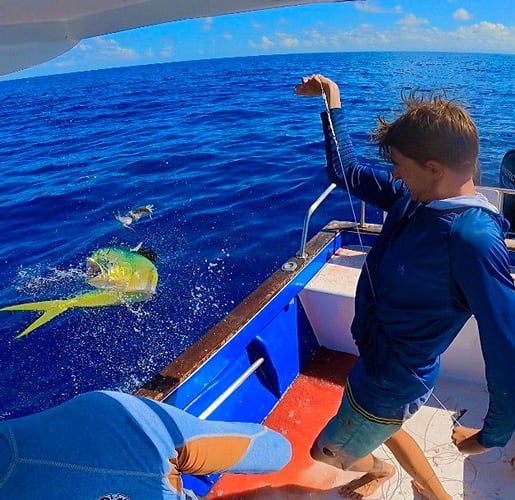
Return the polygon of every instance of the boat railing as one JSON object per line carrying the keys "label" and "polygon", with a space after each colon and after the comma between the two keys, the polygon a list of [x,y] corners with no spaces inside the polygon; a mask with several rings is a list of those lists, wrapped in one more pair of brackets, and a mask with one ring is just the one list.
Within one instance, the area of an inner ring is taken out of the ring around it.
{"label": "boat railing", "polygon": [[310,221],[313,214],[337,186],[335,183],[331,183],[315,201],[311,204],[306,213],[304,220],[302,233],[300,250],[297,252],[296,257],[304,259],[308,256],[306,249],[307,240]]}
{"label": "boat railing", "polygon": [[[306,213],[304,220],[301,239],[301,246],[295,257],[304,259],[308,256],[306,249],[309,227],[312,215],[328,197],[337,186],[335,183],[331,183],[309,207]],[[499,211],[504,212],[505,202],[507,196],[513,196],[515,200],[515,189],[511,189],[502,187],[477,186],[477,191],[485,196],[491,204],[493,204]],[[359,229],[367,228],[369,225],[366,220],[366,203],[361,201],[359,221],[355,221],[355,226]],[[386,215],[384,212],[383,219]]]}
{"label": "boat railing", "polygon": [[208,418],[214,411],[222,405],[224,401],[230,397],[244,382],[258,370],[265,360],[263,357],[259,358],[243,373],[218,397],[200,414],[198,418],[204,420]]}

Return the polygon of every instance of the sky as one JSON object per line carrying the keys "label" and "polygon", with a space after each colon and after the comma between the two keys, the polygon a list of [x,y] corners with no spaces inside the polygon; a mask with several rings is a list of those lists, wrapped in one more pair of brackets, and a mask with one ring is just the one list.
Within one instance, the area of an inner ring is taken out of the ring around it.
{"label": "sky", "polygon": [[83,40],[70,51],[50,62],[10,75],[7,79],[105,68],[201,59],[312,52],[369,51],[428,51],[479,52],[515,54],[515,0],[366,0],[361,2],[327,3],[275,9],[169,23]]}

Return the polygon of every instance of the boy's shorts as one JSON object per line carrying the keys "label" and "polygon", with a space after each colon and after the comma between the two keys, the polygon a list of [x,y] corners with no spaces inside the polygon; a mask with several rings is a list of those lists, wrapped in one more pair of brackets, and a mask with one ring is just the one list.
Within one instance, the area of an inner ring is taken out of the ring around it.
{"label": "boy's shorts", "polygon": [[[352,397],[350,387],[347,386],[338,412],[328,423],[316,439],[311,452],[314,458],[345,469],[353,463],[369,454],[382,444],[401,428],[403,421],[391,419],[391,423],[380,423],[369,419],[352,407],[349,401],[349,396]],[[427,400],[430,392],[414,402],[407,405],[404,414],[404,420],[412,416]]]}

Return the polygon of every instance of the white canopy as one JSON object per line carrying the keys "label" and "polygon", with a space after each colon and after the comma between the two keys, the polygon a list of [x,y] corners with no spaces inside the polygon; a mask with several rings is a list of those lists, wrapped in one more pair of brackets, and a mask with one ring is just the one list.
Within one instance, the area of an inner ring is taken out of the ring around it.
{"label": "white canopy", "polygon": [[[82,39],[120,31],[178,20],[214,16],[224,14],[311,3],[326,3],[330,0],[0,0],[0,74],[9,73],[45,62],[71,49]],[[351,1],[353,0],[331,0],[333,1]]]}

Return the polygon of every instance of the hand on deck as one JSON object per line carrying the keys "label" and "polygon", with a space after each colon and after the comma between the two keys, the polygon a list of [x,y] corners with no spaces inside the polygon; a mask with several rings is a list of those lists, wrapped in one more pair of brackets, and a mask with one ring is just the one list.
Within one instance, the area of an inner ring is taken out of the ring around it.
{"label": "hand on deck", "polygon": [[313,75],[301,78],[301,83],[295,86],[294,90],[297,95],[310,96],[320,96],[323,92],[327,96],[328,104],[330,109],[341,107],[340,96],[338,85],[336,83],[320,74],[313,74]]}
{"label": "hand on deck", "polygon": [[458,426],[453,429],[452,436],[452,441],[461,453],[469,455],[481,454],[490,450],[484,447],[478,442],[478,437],[481,429],[470,428],[462,426]]}

